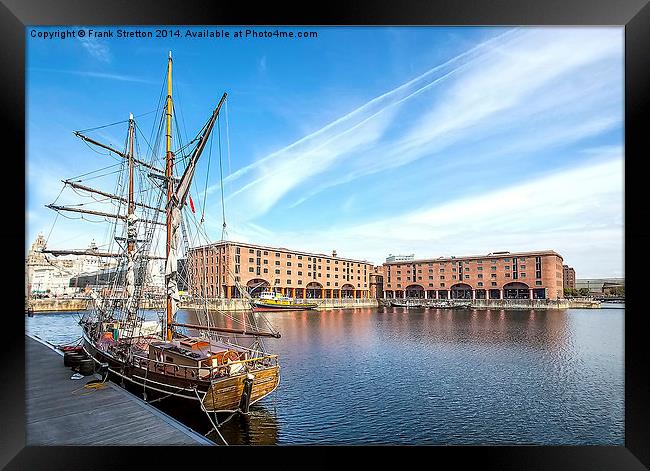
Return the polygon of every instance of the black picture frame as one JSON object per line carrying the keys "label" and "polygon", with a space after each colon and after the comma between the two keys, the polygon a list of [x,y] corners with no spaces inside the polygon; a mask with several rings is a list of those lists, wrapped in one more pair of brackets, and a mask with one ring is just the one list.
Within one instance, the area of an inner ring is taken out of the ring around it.
{"label": "black picture frame", "polygon": [[[0,6],[0,82],[2,93],[4,183],[3,200],[7,208],[15,212],[5,216],[13,227],[21,218],[20,191],[12,187],[25,155],[25,55],[26,27],[41,25],[155,25],[159,24],[342,25],[617,25],[625,27],[625,239],[627,292],[625,326],[625,446],[509,447],[402,447],[396,448],[352,447],[353,451],[373,457],[394,457],[408,466],[436,467],[438,463],[461,468],[471,462],[482,468],[507,469],[648,469],[650,465],[650,356],[643,324],[645,314],[640,299],[642,275],[634,276],[645,264],[644,243],[650,242],[650,231],[644,227],[645,204],[643,188],[650,132],[644,127],[649,120],[650,56],[650,7],[647,0],[504,0],[427,2],[422,0],[329,2],[309,7],[269,2],[253,5],[247,2],[221,2],[157,0],[126,1],[122,0],[2,0]],[[187,453],[174,448],[126,449],[111,447],[25,447],[24,367],[24,319],[19,316],[24,288],[18,271],[9,270],[8,266],[24,267],[24,257],[14,247],[23,247],[25,234],[18,229],[11,231],[4,230],[0,234],[6,258],[11,258],[4,271],[5,289],[0,336],[2,348],[0,419],[2,438],[0,442],[0,464],[10,469],[88,469],[129,468],[135,458],[151,466],[220,466],[237,463],[241,466],[259,466],[258,462],[283,464],[285,459],[297,462],[290,449],[279,461],[277,449],[200,448]],[[349,447],[334,447],[326,453],[335,453]],[[419,461],[411,457],[416,448]]]}

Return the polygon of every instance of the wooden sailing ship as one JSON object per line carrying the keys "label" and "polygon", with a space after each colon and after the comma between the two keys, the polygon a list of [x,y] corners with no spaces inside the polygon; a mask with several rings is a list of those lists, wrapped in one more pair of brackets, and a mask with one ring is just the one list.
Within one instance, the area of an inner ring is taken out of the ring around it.
{"label": "wooden sailing ship", "polygon": [[[47,205],[57,212],[74,212],[101,218],[112,223],[114,228],[108,251],[51,250],[46,248],[42,252],[57,255],[88,255],[118,260],[119,274],[109,285],[90,291],[95,305],[80,318],[83,335],[83,350],[95,361],[97,368],[106,368],[110,376],[150,399],[175,398],[199,405],[204,412],[248,412],[249,406],[267,396],[277,388],[280,378],[279,357],[267,352],[262,338],[281,336],[267,323],[266,330],[260,328],[259,315],[247,312],[234,315],[217,311],[217,315],[229,316],[230,324],[224,326],[215,321],[207,309],[196,313],[197,324],[180,323],[176,321],[179,299],[179,284],[196,267],[186,266],[180,271],[179,260],[190,245],[186,226],[193,221],[197,227],[196,234],[207,236],[199,221],[187,214],[188,193],[199,161],[227,96],[223,94],[212,114],[194,139],[183,146],[179,145],[172,151],[172,125],[175,109],[172,93],[172,59],[170,51],[166,72],[167,94],[160,106],[159,141],[165,140],[164,160],[156,144],[148,145],[151,155],[143,157],[135,153],[137,123],[131,114],[128,121],[128,134],[124,152],[79,132],[74,133],[85,142],[121,158],[122,196],[84,185],[77,179],[65,180],[64,186],[85,194],[97,196],[117,207],[117,211],[111,213],[74,206]],[[165,292],[160,294],[164,308],[154,314],[141,308],[147,289],[147,266],[155,259],[165,260]],[[164,257],[156,253],[154,240],[165,241]],[[186,163],[180,177],[175,175],[180,163]],[[140,185],[136,190],[136,176]]]}

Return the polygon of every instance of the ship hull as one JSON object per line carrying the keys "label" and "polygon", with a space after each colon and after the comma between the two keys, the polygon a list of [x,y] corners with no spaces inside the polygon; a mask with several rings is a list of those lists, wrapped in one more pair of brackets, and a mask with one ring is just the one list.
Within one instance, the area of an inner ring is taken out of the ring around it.
{"label": "ship hull", "polygon": [[[179,377],[163,374],[138,366],[126,363],[99,349],[84,335],[83,349],[98,365],[103,363],[108,364],[109,379],[123,385],[135,394],[140,395],[148,400],[170,397],[180,399],[208,412],[234,412],[238,411],[244,388],[245,373],[210,381]],[[265,368],[252,371],[253,381],[250,404],[254,404],[274,391],[280,383],[280,369],[278,365],[273,365]]]}
{"label": "ship hull", "polygon": [[279,304],[270,304],[258,301],[253,301],[254,310],[259,311],[267,311],[290,310],[308,310],[315,309],[318,305],[314,303],[302,304],[287,304],[283,305]]}

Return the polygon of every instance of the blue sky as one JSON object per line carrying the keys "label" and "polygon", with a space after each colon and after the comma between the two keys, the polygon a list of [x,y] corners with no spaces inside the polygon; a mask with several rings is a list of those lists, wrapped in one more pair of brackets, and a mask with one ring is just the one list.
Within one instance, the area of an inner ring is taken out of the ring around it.
{"label": "blue sky", "polygon": [[[37,39],[27,34],[27,205],[26,210],[27,248],[39,232],[49,237],[50,248],[86,247],[92,238],[99,242],[107,236],[101,228],[59,218],[52,231],[55,213],[43,207],[56,199],[62,189],[61,180],[114,163],[73,136],[72,131],[126,120],[130,112],[137,116],[156,109],[163,83],[168,51],[174,56],[174,92],[183,134],[192,138],[208,117],[224,90],[230,95],[221,122],[225,202],[229,239],[324,253],[336,249],[339,255],[381,263],[389,253],[429,257],[484,254],[492,251],[554,249],[574,268],[578,278],[623,276],[623,28],[455,28],[307,28],[318,32],[318,38],[302,39]],[[221,237],[221,210],[217,140],[203,155],[191,194],[200,213],[206,193],[205,227],[212,241]],[[126,133],[126,123],[97,130],[92,136],[122,148]],[[138,117],[138,124],[149,138],[154,114]]]}

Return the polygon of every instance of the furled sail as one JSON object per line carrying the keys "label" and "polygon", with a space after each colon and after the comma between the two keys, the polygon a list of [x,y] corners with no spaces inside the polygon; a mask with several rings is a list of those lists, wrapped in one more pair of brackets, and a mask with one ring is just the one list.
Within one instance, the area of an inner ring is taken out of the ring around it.
{"label": "furled sail", "polygon": [[177,274],[178,266],[177,262],[178,260],[179,230],[181,222],[181,210],[179,205],[174,204],[171,211],[171,237],[169,254],[166,260],[165,274],[167,281],[167,293],[172,303],[172,316],[176,314],[177,310],[177,304],[180,300],[180,296],[178,290]]}
{"label": "furled sail", "polygon": [[195,173],[198,160],[207,142],[210,133],[219,114],[220,109],[227,95],[228,94],[224,93],[218,105],[215,109],[203,132],[195,149],[170,201],[171,209],[171,226],[170,249],[166,261],[165,273],[167,282],[167,294],[171,301],[171,313],[173,318],[177,311],[177,304],[180,300],[180,296],[178,292],[178,275],[177,271],[178,267],[178,254],[180,235],[179,230],[180,230],[182,214],[181,209],[185,204],[191,183]]}
{"label": "furled sail", "polygon": [[90,296],[94,303],[95,307],[95,308],[100,315],[102,318],[105,312],[103,299],[99,296],[95,290],[90,291]]}
{"label": "furled sail", "polygon": [[[127,300],[126,308],[129,320],[135,315],[136,308],[135,295],[135,274],[134,251],[127,251],[127,258],[126,288]],[[127,218],[127,240],[132,241],[137,239],[137,216],[132,212]]]}

